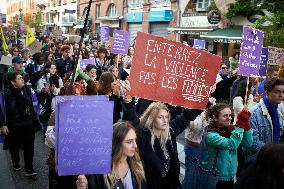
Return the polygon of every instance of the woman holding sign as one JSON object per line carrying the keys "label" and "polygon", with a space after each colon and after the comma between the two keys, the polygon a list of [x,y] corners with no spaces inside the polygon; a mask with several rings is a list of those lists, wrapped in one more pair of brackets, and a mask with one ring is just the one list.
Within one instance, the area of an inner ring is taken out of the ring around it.
{"label": "woman holding sign", "polygon": [[82,175],[78,176],[77,185],[77,189],[86,189],[88,186],[88,189],[141,189],[145,188],[145,176],[143,167],[138,153],[136,141],[136,135],[135,128],[128,122],[121,122],[114,125],[112,145],[112,171],[110,174],[100,175]]}
{"label": "woman holding sign", "polygon": [[172,121],[170,118],[170,113],[168,108],[165,104],[156,102],[152,103],[146,110],[139,119],[137,116],[132,98],[125,98],[125,110],[123,113],[124,119],[132,122],[135,126],[137,130],[137,143],[142,161],[144,166],[148,189],[175,189],[181,187],[179,179],[180,167],[177,150],[176,137],[185,130],[189,123],[195,119],[203,110],[184,109],[181,115],[176,116]]}

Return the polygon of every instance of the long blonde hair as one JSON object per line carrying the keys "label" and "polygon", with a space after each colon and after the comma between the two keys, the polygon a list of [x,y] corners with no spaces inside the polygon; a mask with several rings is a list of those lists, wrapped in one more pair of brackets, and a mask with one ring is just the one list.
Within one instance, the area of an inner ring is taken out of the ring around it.
{"label": "long blonde hair", "polygon": [[[168,112],[169,116],[169,121],[170,119],[170,114],[169,110],[165,104],[158,102],[154,102],[150,104],[150,105],[144,112],[140,118],[140,120],[141,126],[142,126],[149,129],[151,133],[151,144],[153,149],[155,139],[155,135],[154,134],[153,129],[155,122],[155,120],[158,115],[159,110],[165,110]],[[169,129],[170,129],[169,124],[168,122],[168,127],[163,131],[159,140],[163,150],[167,149],[166,148],[166,144],[168,140],[171,140]]]}
{"label": "long blonde hair", "polygon": [[[104,181],[108,188],[114,188],[116,184],[119,179],[118,172],[117,170],[118,164],[123,154],[122,148],[122,144],[126,136],[131,129],[135,132],[135,128],[128,122],[119,122],[115,124],[114,125],[113,133],[112,146],[112,171],[110,174],[104,175]],[[128,162],[130,163],[131,171],[133,172],[139,187],[140,188],[141,188],[142,182],[146,180],[144,171],[142,163],[139,154],[137,147],[133,157],[128,157]]]}

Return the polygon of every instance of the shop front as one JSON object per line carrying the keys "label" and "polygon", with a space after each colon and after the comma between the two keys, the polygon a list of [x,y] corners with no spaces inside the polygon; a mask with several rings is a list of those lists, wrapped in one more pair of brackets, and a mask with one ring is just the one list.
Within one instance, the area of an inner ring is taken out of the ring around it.
{"label": "shop front", "polygon": [[128,25],[128,30],[130,34],[130,43],[132,43],[136,37],[138,31],[142,31],[143,14],[143,12],[133,12],[131,13],[127,13],[126,17],[127,27]]}
{"label": "shop front", "polygon": [[148,21],[150,24],[150,34],[155,35],[162,37],[166,37],[169,35],[168,30],[170,22],[173,18],[173,11],[171,10],[162,10],[160,11],[150,11],[148,15]]}

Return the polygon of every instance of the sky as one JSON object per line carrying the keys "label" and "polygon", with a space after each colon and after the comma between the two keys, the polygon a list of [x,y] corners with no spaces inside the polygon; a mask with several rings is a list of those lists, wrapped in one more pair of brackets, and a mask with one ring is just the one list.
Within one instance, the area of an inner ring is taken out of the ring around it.
{"label": "sky", "polygon": [[7,12],[6,8],[7,0],[3,0],[5,1],[3,3],[2,0],[1,1],[0,12],[6,14]]}

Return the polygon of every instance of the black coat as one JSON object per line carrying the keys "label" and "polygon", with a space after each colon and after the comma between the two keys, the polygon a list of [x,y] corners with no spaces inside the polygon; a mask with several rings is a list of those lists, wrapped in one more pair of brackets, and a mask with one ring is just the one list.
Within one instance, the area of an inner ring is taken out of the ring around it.
{"label": "black coat", "polygon": [[140,154],[141,159],[144,167],[147,183],[147,189],[175,189],[180,187],[179,177],[180,171],[180,166],[178,156],[176,138],[180,133],[182,133],[189,124],[191,120],[192,121],[203,111],[197,110],[184,109],[181,115],[176,116],[176,118],[170,121],[170,129],[171,141],[168,141],[166,145],[170,158],[170,167],[166,177],[162,177],[162,173],[164,168],[163,163],[164,156],[158,140],[156,139],[154,143],[154,149],[152,148],[151,139],[151,135],[150,131],[146,128],[140,125],[140,121],[136,114],[135,107],[129,108],[125,107],[130,105],[124,104],[123,119],[131,122],[136,129],[137,135],[137,143]]}
{"label": "black coat", "polygon": [[16,89],[12,86],[10,86],[10,89],[6,89],[5,94],[6,116],[6,123],[9,129],[10,130],[20,128],[18,127],[32,128],[34,127],[33,122],[36,118],[36,114],[33,107],[31,95],[31,89],[27,86],[26,85],[21,89]]}

